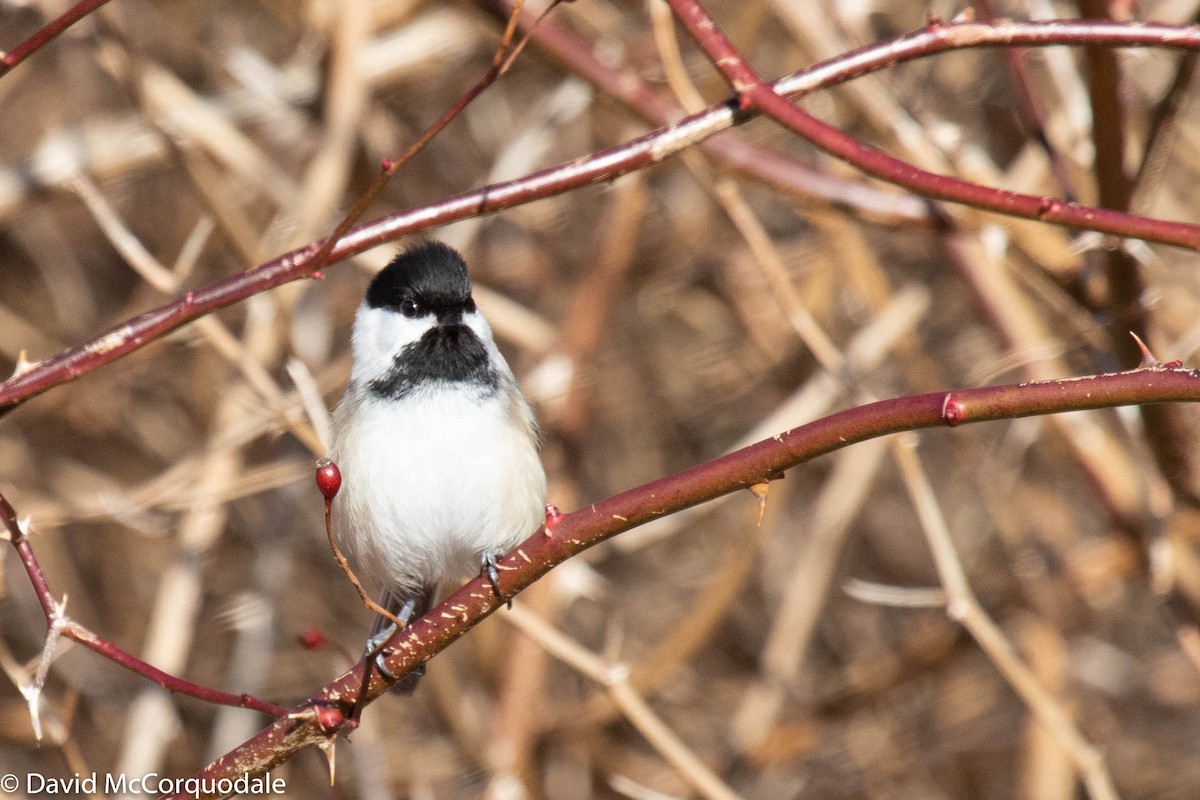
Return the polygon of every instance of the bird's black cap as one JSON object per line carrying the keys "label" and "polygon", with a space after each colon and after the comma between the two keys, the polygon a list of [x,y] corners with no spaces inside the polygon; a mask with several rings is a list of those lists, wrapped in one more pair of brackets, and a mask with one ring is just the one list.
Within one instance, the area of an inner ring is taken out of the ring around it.
{"label": "bird's black cap", "polygon": [[466,263],[458,252],[443,243],[430,241],[414,245],[393,259],[372,281],[366,293],[366,304],[372,308],[398,309],[404,300],[416,300],[423,307],[440,315],[444,311],[461,310],[471,301],[471,287]]}
{"label": "bird's black cap", "polygon": [[368,389],[378,397],[399,400],[420,389],[450,384],[467,384],[486,397],[498,389],[500,377],[492,363],[486,344],[462,318],[475,310],[466,263],[456,251],[441,242],[427,242],[412,247],[398,256],[374,278],[366,294],[366,306],[375,309],[388,309],[410,318],[437,317],[418,339],[406,345],[395,357],[387,374],[369,383]]}

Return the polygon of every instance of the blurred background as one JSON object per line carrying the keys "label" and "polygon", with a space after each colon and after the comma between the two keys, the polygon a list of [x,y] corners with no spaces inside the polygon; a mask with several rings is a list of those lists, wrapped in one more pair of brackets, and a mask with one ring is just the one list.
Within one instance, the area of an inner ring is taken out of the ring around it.
{"label": "blurred background", "polygon": [[[1200,578],[1191,410],[1148,420],[1132,409],[993,423],[862,445],[796,468],[771,485],[765,509],[746,491],[619,537],[562,566],[434,661],[414,697],[383,697],[339,750],[335,787],[319,752],[304,752],[280,770],[290,797],[547,797],[1062,798],[1085,796],[1071,759],[962,625],[952,620],[913,500],[912,446],[979,604],[1049,693],[1045,701],[1097,748],[1121,798],[1191,798],[1200,794]],[[478,297],[542,422],[552,499],[564,512],[869,398],[1114,370],[1131,365],[1127,301],[1142,301],[1139,328],[1158,358],[1195,364],[1200,277],[1196,254],[930,204],[870,180],[759,120],[633,176],[425,233],[460,248],[472,266]],[[503,26],[490,3],[381,0],[228,2],[119,0],[78,24],[0,81],[0,372],[53,355],[138,313],[327,234],[388,157],[395,157],[487,70]],[[34,399],[0,420],[0,490],[32,524],[34,549],[71,617],[171,674],[290,707],[342,672],[358,654],[371,621],[329,555],[312,477],[331,409],[349,376],[349,324],[369,278],[403,243],[394,243],[196,322],[118,362]],[[811,112],[905,160],[987,185],[1130,207],[1149,216],[1194,221],[1200,145],[1192,56],[1161,50],[1095,52],[968,50],[903,64],[804,100]],[[391,182],[366,215],[371,219],[612,147],[728,94],[723,82],[654,3],[584,0],[554,9],[538,44]],[[44,619],[19,562],[6,548],[0,607],[0,772],[189,775],[263,727],[262,715],[170,695],[81,647],[63,648],[47,680],[39,747],[19,687],[30,679],[45,636]],[[705,4],[763,74],[775,76],[926,25],[926,2],[712,2]],[[652,740],[583,672],[554,658],[505,619],[537,615],[607,666],[628,668],[628,682],[668,736]],[[68,3],[0,1],[0,47],[15,46]],[[1181,24],[1196,16],[1195,0],[1112,4],[1112,14]],[[1090,4],[997,1],[991,13],[1023,19],[1096,14]],[[939,1],[931,9],[949,20],[963,8]]]}

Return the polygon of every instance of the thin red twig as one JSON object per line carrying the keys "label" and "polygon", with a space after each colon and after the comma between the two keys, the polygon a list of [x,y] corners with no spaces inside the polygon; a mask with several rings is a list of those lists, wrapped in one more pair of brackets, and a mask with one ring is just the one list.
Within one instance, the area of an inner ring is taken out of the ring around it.
{"label": "thin red twig", "polygon": [[82,0],[46,25],[11,50],[0,53],[0,78],[17,65],[76,22],[104,4],[109,0]]}
{"label": "thin red twig", "polygon": [[0,494],[0,519],[25,569],[44,612],[48,629],[58,627],[60,633],[129,670],[143,676],[167,690],[216,704],[253,709],[275,717],[281,717],[287,714],[286,709],[246,694],[233,694],[193,683],[171,675],[135,657],[111,642],[97,635],[84,626],[62,615],[28,538],[21,528],[14,508],[4,496]]}
{"label": "thin red twig", "polygon": [[[1033,138],[1046,154],[1050,168],[1060,192],[1067,200],[1074,200],[1077,195],[1062,156],[1052,144],[1047,134],[1044,119],[1035,101],[1031,82],[1025,62],[1026,50],[1014,48],[1008,50],[1005,55],[1009,65],[1012,83],[1019,110]],[[975,0],[973,6],[982,19],[989,21],[999,19],[992,5],[992,0]]]}
{"label": "thin red twig", "polygon": [[[933,393],[885,400],[842,411],[727,455],[627,491],[558,518],[549,534],[542,528],[499,562],[499,596],[481,575],[394,637],[385,666],[392,675],[401,677],[442,650],[558,564],[600,542],[632,528],[720,496],[777,479],[791,467],[858,442],[896,432],[1070,411],[1146,403],[1200,401],[1200,371],[1156,366],[1127,372],[1062,380]],[[258,775],[282,763],[306,746],[325,744],[338,730],[327,721],[345,720],[363,680],[363,661],[303,703],[288,719],[278,721],[208,766],[198,777],[208,781],[245,774]],[[369,683],[367,701],[385,692],[389,683],[380,678]]]}
{"label": "thin red twig", "polygon": [[396,170],[410,160],[455,119],[486,89],[509,70],[515,57],[528,39],[528,34],[506,59],[524,0],[518,0],[514,6],[500,43],[493,57],[492,64],[482,78],[478,81],[434,122],[424,133],[397,158],[384,161],[380,172],[331,234],[321,245],[311,262],[310,273],[320,270],[328,259],[332,250],[345,234],[361,217],[369,206],[385,187]]}

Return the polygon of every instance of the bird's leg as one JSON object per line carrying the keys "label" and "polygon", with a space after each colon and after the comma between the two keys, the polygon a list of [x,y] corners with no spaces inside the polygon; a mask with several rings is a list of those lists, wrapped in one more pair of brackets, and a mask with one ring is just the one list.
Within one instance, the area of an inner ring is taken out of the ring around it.
{"label": "bird's leg", "polygon": [[[502,596],[498,583],[499,576],[498,567],[498,561],[501,554],[491,551],[485,551],[481,557],[481,572],[485,574],[496,598],[501,600]],[[506,604],[510,610],[512,606],[512,601],[510,597]]]}
{"label": "bird's leg", "polygon": [[[378,616],[371,635],[366,642],[364,655],[387,681],[396,682],[398,678],[385,667],[384,658],[391,653],[388,643],[398,630],[396,624],[388,621],[384,616]],[[403,602],[395,612],[397,618],[407,626],[413,617],[419,616],[429,599],[429,590],[423,590],[404,597]],[[407,675],[404,683],[400,685],[400,691],[407,693],[413,691],[418,681],[425,671],[423,663]],[[385,594],[384,600],[389,607],[394,604],[396,597]]]}

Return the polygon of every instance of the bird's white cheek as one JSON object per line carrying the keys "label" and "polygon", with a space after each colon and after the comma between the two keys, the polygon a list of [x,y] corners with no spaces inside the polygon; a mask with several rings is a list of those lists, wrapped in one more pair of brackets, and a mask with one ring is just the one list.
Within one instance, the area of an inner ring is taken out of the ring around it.
{"label": "bird's white cheek", "polygon": [[429,327],[429,322],[424,320],[411,320],[394,311],[369,307],[364,304],[358,309],[352,336],[352,346],[354,357],[352,377],[361,383],[377,379],[385,375],[391,367],[394,359],[407,345],[418,340]]}

